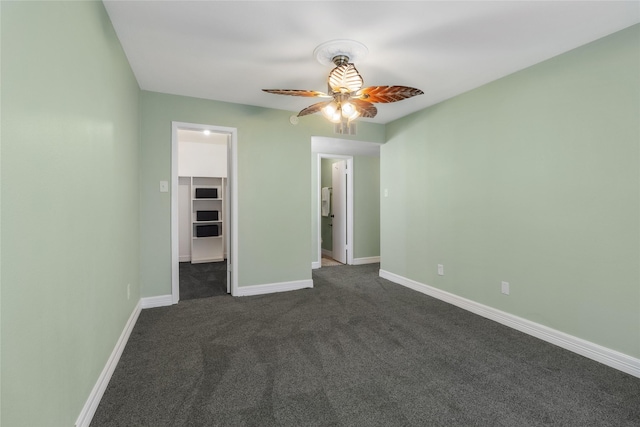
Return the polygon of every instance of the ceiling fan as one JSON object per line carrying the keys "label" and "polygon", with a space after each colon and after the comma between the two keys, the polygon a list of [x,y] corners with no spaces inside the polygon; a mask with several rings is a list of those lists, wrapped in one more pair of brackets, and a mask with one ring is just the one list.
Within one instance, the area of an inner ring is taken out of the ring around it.
{"label": "ceiling fan", "polygon": [[348,124],[353,120],[359,117],[372,118],[376,116],[378,110],[373,103],[388,103],[400,101],[414,96],[424,94],[422,90],[405,86],[372,86],[363,88],[364,81],[352,62],[357,58],[367,53],[366,47],[360,43],[350,40],[336,40],[317,46],[314,53],[319,62],[324,64],[333,63],[335,67],[328,76],[328,93],[311,90],[277,89],[262,89],[266,92],[283,95],[326,98],[326,101],[316,103],[300,111],[298,117],[320,112],[329,120],[334,123]]}

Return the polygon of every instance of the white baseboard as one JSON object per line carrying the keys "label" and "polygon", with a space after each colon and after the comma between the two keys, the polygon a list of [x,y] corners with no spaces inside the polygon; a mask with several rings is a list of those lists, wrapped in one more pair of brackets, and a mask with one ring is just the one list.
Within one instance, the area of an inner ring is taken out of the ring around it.
{"label": "white baseboard", "polygon": [[190,262],[191,260],[191,256],[189,255],[180,255],[179,258],[179,262]]}
{"label": "white baseboard", "polygon": [[380,256],[375,256],[373,257],[354,258],[353,261],[353,265],[359,265],[375,263],[379,263],[380,261]]}
{"label": "white baseboard", "polygon": [[332,257],[332,251],[330,250],[325,249],[321,249],[322,256],[323,255],[328,257]]}
{"label": "white baseboard", "polygon": [[141,308],[144,309],[160,307],[169,306],[173,304],[173,298],[170,294],[168,295],[163,295],[159,296],[142,298],[141,301]]}
{"label": "white baseboard", "polygon": [[115,369],[119,361],[126,344],[141,311],[141,304],[138,302],[128,320],[109,358],[80,413],[75,423],[75,427],[89,427],[96,410],[105,391]]}
{"label": "white baseboard", "polygon": [[248,286],[238,287],[235,296],[252,296],[272,293],[290,291],[308,288],[313,288],[313,279],[308,279],[306,280],[294,281]]}
{"label": "white baseboard", "polygon": [[321,262],[312,262],[311,268],[313,269],[317,269],[321,268]]}
{"label": "white baseboard", "polygon": [[454,305],[522,332],[538,338],[621,371],[640,378],[640,360],[625,354],[525,319],[450,293],[395,274],[381,269],[378,274],[383,278]]}

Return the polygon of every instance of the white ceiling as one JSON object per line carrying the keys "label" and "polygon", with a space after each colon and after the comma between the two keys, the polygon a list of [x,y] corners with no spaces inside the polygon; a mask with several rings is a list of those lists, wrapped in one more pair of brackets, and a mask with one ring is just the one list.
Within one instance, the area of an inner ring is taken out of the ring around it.
{"label": "white ceiling", "polygon": [[356,65],[366,85],[404,85],[422,89],[426,94],[407,100],[390,104],[378,104],[378,116],[370,121],[385,123],[444,100],[627,27],[640,22],[640,1],[630,1],[344,1],[106,1],[105,6],[140,86],[145,90],[294,111],[298,111],[317,101],[313,99],[267,94],[260,89],[306,89],[326,91],[326,78],[332,67],[321,65],[313,56],[314,48],[324,42],[336,39],[353,39],[365,44],[370,52]]}

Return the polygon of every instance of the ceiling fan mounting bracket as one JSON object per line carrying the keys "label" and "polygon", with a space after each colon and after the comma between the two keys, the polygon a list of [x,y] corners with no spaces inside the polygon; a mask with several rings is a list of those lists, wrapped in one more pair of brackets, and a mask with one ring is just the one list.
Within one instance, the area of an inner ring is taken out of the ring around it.
{"label": "ceiling fan mounting bracket", "polygon": [[338,55],[332,58],[332,62],[337,66],[339,66],[344,65],[349,63],[349,57],[345,55]]}
{"label": "ceiling fan mounting bracket", "polygon": [[368,48],[363,44],[354,40],[342,39],[338,39],[323,43],[316,47],[313,53],[315,58],[323,65],[330,65],[335,64],[336,66],[343,65],[350,62],[353,63],[363,59],[368,53]]}

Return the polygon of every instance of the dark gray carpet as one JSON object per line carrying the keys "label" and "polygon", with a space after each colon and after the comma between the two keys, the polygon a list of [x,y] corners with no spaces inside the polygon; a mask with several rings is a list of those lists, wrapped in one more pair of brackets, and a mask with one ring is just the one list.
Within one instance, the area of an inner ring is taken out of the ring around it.
{"label": "dark gray carpet", "polygon": [[181,262],[179,265],[179,278],[180,300],[183,301],[193,299],[206,298],[214,296],[227,295],[227,265],[226,261],[209,263],[193,264],[189,262]]}
{"label": "dark gray carpet", "polygon": [[218,297],[180,302],[177,306],[143,310],[94,418],[92,426],[610,426],[640,426],[640,379],[623,373],[378,277],[378,264],[358,266],[327,267],[313,272],[314,289],[252,297]]}

